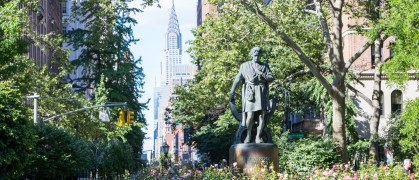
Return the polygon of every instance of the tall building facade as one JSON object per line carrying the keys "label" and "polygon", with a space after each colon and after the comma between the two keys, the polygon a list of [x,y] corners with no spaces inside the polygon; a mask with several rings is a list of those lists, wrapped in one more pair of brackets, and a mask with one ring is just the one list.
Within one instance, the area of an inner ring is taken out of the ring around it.
{"label": "tall building facade", "polygon": [[162,145],[166,143],[169,145],[169,153],[173,154],[172,158],[172,162],[181,163],[191,162],[197,159],[196,150],[184,143],[188,140],[188,134],[184,132],[183,127],[179,124],[173,125],[173,118],[170,113],[170,109],[173,109],[171,101],[172,102],[176,96],[174,93],[176,86],[184,85],[190,81],[196,73],[197,67],[191,64],[182,64],[182,35],[179,28],[179,24],[176,13],[174,3],[173,1],[167,30],[165,37],[165,58],[161,64],[161,69],[162,81],[160,87],[155,87],[153,100],[154,104],[154,143],[153,152],[154,158],[158,158],[162,150]]}
{"label": "tall building facade", "polygon": [[[85,24],[76,19],[70,17],[73,15],[71,10],[74,4],[78,6],[83,2],[87,0],[65,0],[63,1],[62,2],[62,13],[63,25],[62,30],[64,34],[69,31],[79,29],[85,29]],[[83,48],[75,49],[67,43],[65,43],[67,42],[63,43],[63,47],[70,50],[69,59],[69,61],[72,61],[79,58],[78,57],[81,55]],[[83,67],[80,66],[75,69],[72,73],[68,75],[70,79],[77,79],[82,77],[83,75]],[[85,93],[85,96],[89,98],[93,96],[94,91],[93,88],[88,88]],[[72,90],[76,90],[78,89],[73,87],[81,87],[84,83],[80,81],[75,81],[77,82],[73,82],[73,86]]]}
{"label": "tall building facade", "polygon": [[[56,0],[41,0],[38,5],[38,12],[28,11],[31,24],[31,29],[35,31],[39,35],[43,34],[43,35],[55,32],[60,35],[62,31],[62,6],[60,1]],[[57,73],[59,72],[59,68],[57,63],[55,63],[51,60],[54,56],[53,50],[49,49],[42,50],[42,47],[39,45],[33,45],[33,44],[29,46],[28,57],[34,59],[35,62],[38,68],[45,66],[51,71]]]}

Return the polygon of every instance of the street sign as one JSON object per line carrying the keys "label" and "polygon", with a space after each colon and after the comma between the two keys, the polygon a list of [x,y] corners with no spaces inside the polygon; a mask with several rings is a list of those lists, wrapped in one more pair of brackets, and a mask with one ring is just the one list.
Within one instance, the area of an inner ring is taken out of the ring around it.
{"label": "street sign", "polygon": [[288,138],[292,138],[290,139],[295,138],[304,138],[304,134],[290,134],[289,133]]}
{"label": "street sign", "polygon": [[99,111],[99,120],[103,122],[110,122],[109,111],[109,109],[105,109],[107,110]]}

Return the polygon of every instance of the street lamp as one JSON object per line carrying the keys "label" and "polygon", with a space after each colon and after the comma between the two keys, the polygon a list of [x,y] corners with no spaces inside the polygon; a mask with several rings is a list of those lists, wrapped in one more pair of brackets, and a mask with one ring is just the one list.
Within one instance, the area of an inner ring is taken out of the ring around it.
{"label": "street lamp", "polygon": [[168,161],[169,163],[168,159],[169,159],[168,156],[169,146],[165,141],[165,144],[163,146],[163,151],[165,155],[164,159],[163,157],[164,162],[163,164],[166,169],[168,165]]}

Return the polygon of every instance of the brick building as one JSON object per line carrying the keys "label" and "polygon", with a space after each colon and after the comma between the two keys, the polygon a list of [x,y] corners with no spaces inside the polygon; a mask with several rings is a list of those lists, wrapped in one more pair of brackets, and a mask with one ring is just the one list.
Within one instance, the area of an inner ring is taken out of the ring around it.
{"label": "brick building", "polygon": [[[43,34],[48,34],[54,32],[61,34],[62,30],[62,6],[60,1],[56,0],[40,0],[38,8],[38,12],[28,11],[31,24],[31,29],[35,31],[38,35]],[[43,50],[41,46],[33,45],[29,45],[28,58],[33,58],[38,68],[44,66],[49,67],[50,71],[58,73],[59,69],[57,64],[51,61],[51,58],[55,56],[51,49],[47,49]]]}

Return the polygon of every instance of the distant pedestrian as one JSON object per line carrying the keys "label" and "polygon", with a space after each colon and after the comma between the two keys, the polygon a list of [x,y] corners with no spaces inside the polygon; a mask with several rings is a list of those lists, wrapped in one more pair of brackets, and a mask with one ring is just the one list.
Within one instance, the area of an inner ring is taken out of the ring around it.
{"label": "distant pedestrian", "polygon": [[411,174],[415,173],[412,167],[411,166],[411,159],[405,159],[403,163],[403,172],[406,174]]}

